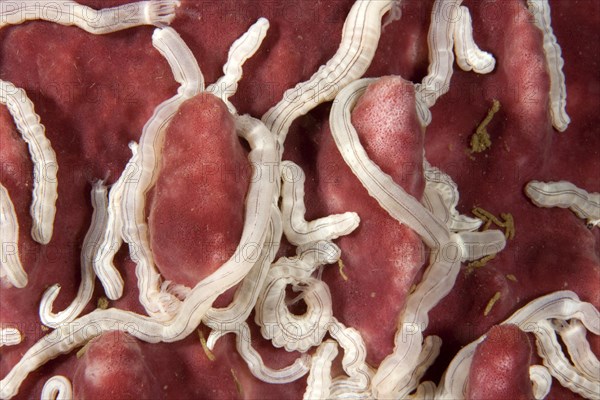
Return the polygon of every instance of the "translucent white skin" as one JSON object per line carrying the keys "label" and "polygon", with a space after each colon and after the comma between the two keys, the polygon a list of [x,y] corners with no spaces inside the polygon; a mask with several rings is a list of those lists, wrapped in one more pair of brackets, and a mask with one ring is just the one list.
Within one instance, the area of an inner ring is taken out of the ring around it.
{"label": "translucent white skin", "polygon": [[344,351],[344,355],[342,361],[342,366],[347,375],[338,376],[332,388],[332,398],[342,397],[346,393],[370,393],[370,389],[371,381],[374,371],[366,362],[366,346],[360,334],[356,329],[347,327],[333,317],[329,329],[329,333],[340,345]]}
{"label": "translucent white skin", "polygon": [[40,400],[73,400],[73,392],[71,382],[65,377],[61,375],[56,375],[47,380],[42,389]]}
{"label": "translucent white skin", "polygon": [[600,362],[597,357],[591,349],[589,343],[586,339],[586,330],[584,325],[576,319],[569,320],[571,321],[555,320],[552,321],[554,330],[560,335],[562,341],[565,345],[569,354],[570,358],[577,370],[591,380],[596,380],[600,375]]}
{"label": "translucent white skin", "polygon": [[[574,318],[578,320],[592,333],[596,335],[600,334],[600,314],[592,304],[580,301],[575,293],[568,291],[559,291],[537,298],[518,310],[502,324],[514,324],[524,331],[534,333],[538,339],[538,352],[541,356],[545,352],[554,351],[553,356],[549,356],[544,360],[559,361],[564,365],[564,360],[559,360],[554,346],[546,340],[540,342],[538,335],[545,335],[547,331],[545,322],[550,319],[568,320]],[[477,345],[485,339],[486,335],[484,335],[461,349],[454,358],[448,367],[439,386],[436,399],[450,399],[465,398],[467,391],[469,371]],[[577,383],[572,384],[581,386],[581,380],[586,384],[590,381],[577,378]],[[554,377],[558,378],[551,368],[548,368]],[[565,386],[572,390],[575,390],[572,386]]]}
{"label": "translucent white skin", "polygon": [[12,83],[0,80],[0,103],[6,105],[15,122],[17,129],[28,146],[34,168],[34,175],[32,192],[33,198],[30,210],[33,222],[31,235],[34,240],[41,244],[48,244],[52,237],[56,212],[56,202],[58,195],[58,184],[57,177],[58,165],[55,153],[50,142],[45,135],[45,128],[40,122],[40,117],[35,112],[33,104],[23,89],[15,87]]}
{"label": "translucent white skin", "polygon": [[124,281],[114,264],[114,258],[122,244],[122,229],[123,223],[121,211],[123,193],[126,182],[129,182],[136,170],[138,163],[138,144],[132,141],[129,145],[132,152],[132,157],[120,176],[110,189],[108,203],[105,228],[98,243],[96,255],[93,259],[92,265],[95,273],[101,283],[108,298],[112,300],[117,300],[122,296],[124,287]]}
{"label": "translucent white skin", "polygon": [[479,218],[474,218],[459,214],[456,209],[459,199],[458,187],[451,177],[439,169],[430,165],[425,159],[424,164],[425,187],[421,203],[438,218],[442,220],[451,232],[472,231],[479,229],[483,222]]}
{"label": "translucent white skin", "polygon": [[479,49],[474,40],[473,35],[473,29],[471,16],[468,7],[460,6],[460,16],[455,24],[454,35],[454,45],[457,63],[462,70],[467,71],[473,71],[480,74],[486,74],[492,72],[495,67],[495,60],[492,54]]}
{"label": "translucent white skin", "polygon": [[135,172],[129,181],[125,182],[122,196],[122,237],[129,245],[131,257],[136,263],[136,274],[138,281],[139,299],[148,314],[162,320],[172,319],[181,303],[175,296],[161,290],[161,277],[156,268],[150,246],[149,233],[145,215],[146,201],[146,194],[155,183],[159,172],[162,149],[165,135],[170,122],[177,112],[181,104],[204,90],[204,79],[194,55],[181,38],[172,28],[155,29],[152,39],[153,45],[167,60],[172,70],[175,80],[181,84],[176,95],[157,106],[152,116],[144,126],[139,142]]}
{"label": "translucent white skin", "polygon": [[0,231],[2,234],[0,244],[0,280],[6,279],[13,287],[22,288],[26,286],[28,282],[28,277],[22,265],[19,254],[19,248],[18,244],[19,238],[19,227],[16,212],[8,192],[6,188],[0,182]]}
{"label": "translucent white skin", "polygon": [[164,323],[154,318],[114,308],[104,310],[98,309],[56,329],[33,345],[13,368],[0,382],[0,398],[10,398],[17,394],[19,387],[28,374],[51,359],[81,346],[93,338],[107,332],[118,330],[126,332],[139,339],[150,343],[178,341],[186,337],[196,329],[216,298],[221,294],[238,283],[249,273],[259,255],[248,255],[246,249],[251,248],[261,249],[266,235],[273,196],[277,185],[269,176],[269,166],[276,162],[278,157],[275,138],[261,122],[248,116],[243,116],[236,119],[238,133],[249,142],[251,150],[248,156],[250,162],[260,168],[260,179],[250,183],[245,205],[245,220],[240,242],[234,254],[223,266],[197,284],[190,292],[172,320]]}
{"label": "translucent white skin", "polygon": [[331,369],[332,363],[338,353],[338,344],[333,340],[325,340],[320,344],[312,358],[312,361],[309,375],[307,381],[307,387],[303,397],[304,400],[322,399],[325,400],[330,399],[330,388],[332,380],[331,373]]}
{"label": "translucent white skin", "polygon": [[35,1],[6,1],[5,4],[0,4],[0,28],[10,25],[14,25],[33,20],[43,20],[67,26],[76,26],[92,34],[105,34],[143,25],[158,25],[169,24],[175,16],[175,9],[181,4],[177,0],[157,0],[143,1],[97,10],[70,0],[37,0]]}
{"label": "translucent white skin", "polygon": [[[255,321],[261,328],[261,333],[265,339],[272,340],[274,347],[283,347],[288,351],[296,351],[305,352],[313,346],[319,345],[327,332],[332,316],[332,301],[328,286],[323,281],[311,277],[312,273],[320,266],[333,260],[326,258],[332,254],[339,259],[339,252],[336,245],[332,250],[325,250],[325,257],[319,255],[319,251],[325,248],[317,242],[310,245],[316,253],[307,249],[294,258],[282,257],[272,266],[266,279],[256,305]],[[308,310],[300,316],[291,313],[285,303],[286,285],[291,285],[295,291],[301,291]]]}
{"label": "translucent white skin", "polygon": [[[398,330],[395,337],[395,347],[393,353],[384,359],[373,379],[373,394],[379,397],[401,397],[410,393],[411,374],[417,364],[423,341],[422,331],[427,327],[429,310],[448,294],[452,288],[459,270],[461,259],[469,259],[470,247],[478,252],[485,248],[491,249],[495,252],[502,250],[505,244],[504,235],[498,231],[492,231],[488,234],[468,232],[453,235],[445,224],[399,186],[373,162],[369,158],[361,144],[356,131],[351,122],[351,112],[359,98],[365,91],[368,85],[377,79],[361,79],[346,86],[337,96],[330,113],[330,128],[338,150],[352,171],[369,193],[390,216],[414,230],[432,251],[430,267],[426,271],[421,282],[407,300],[407,305],[400,319]],[[465,240],[470,243],[469,247],[465,246]]]}
{"label": "translucent white skin", "polygon": [[529,373],[532,384],[532,388],[534,397],[538,400],[544,399],[550,391],[552,383],[552,377],[550,373],[546,367],[539,365],[532,365],[529,369]]}
{"label": "translucent white skin", "polygon": [[571,209],[577,216],[586,220],[589,227],[594,227],[600,225],[600,193],[589,193],[582,189],[567,181],[551,182],[547,182],[531,181],[526,185],[525,192],[532,202],[539,207],[550,208],[555,207]]}
{"label": "translucent white skin", "polygon": [[295,119],[305,114],[319,104],[333,99],[339,91],[349,83],[361,77],[369,67],[376,51],[381,33],[381,18],[392,6],[393,0],[378,0],[374,1],[359,1],[355,2],[346,19],[343,27],[342,38],[339,48],[332,58],[317,71],[309,80],[298,84],[284,93],[283,99],[265,114],[262,119],[267,126],[278,138],[281,153],[283,153],[283,145],[289,129]]}
{"label": "translucent white skin", "polygon": [[422,125],[427,126],[431,121],[431,114],[429,110],[437,101],[443,95],[448,92],[453,73],[454,49],[459,67],[466,71],[472,70],[477,73],[484,74],[492,72],[495,67],[495,60],[492,54],[480,50],[474,41],[473,36],[472,22],[469,10],[461,5],[463,0],[436,0],[433,7],[432,18],[428,35],[429,61],[428,73],[421,83],[415,85],[417,101],[417,110]]}
{"label": "translucent white skin", "polygon": [[95,277],[92,262],[97,256],[97,251],[101,236],[106,227],[107,213],[107,190],[102,181],[99,181],[93,184],[91,195],[91,201],[93,209],[91,222],[82,244],[83,249],[80,255],[81,281],[78,291],[74,299],[66,309],[57,313],[52,312],[53,304],[60,292],[60,285],[56,284],[48,288],[42,296],[40,304],[39,313],[40,319],[44,325],[55,328],[61,324],[72,321],[79,316],[91,299],[93,294]]}
{"label": "translucent white skin", "polygon": [[533,15],[535,24],[544,34],[543,47],[550,76],[550,112],[553,126],[560,132],[566,131],[570,122],[570,119],[566,111],[566,101],[567,95],[565,79],[563,71],[564,62],[561,49],[553,32],[551,25],[551,12],[548,0],[528,0],[529,10]]}
{"label": "translucent white skin", "polygon": [[259,48],[266,35],[269,25],[268,19],[263,18],[259,18],[257,22],[250,27],[251,28],[233,43],[229,50],[227,62],[223,67],[223,71],[224,75],[215,82],[207,87],[206,91],[212,93],[226,104],[229,110],[233,114],[237,113],[235,108],[228,99],[236,93],[238,83],[242,77],[243,73],[242,66]]}
{"label": "translucent white skin", "polygon": [[556,378],[561,384],[561,385],[582,396],[589,399],[597,399],[600,392],[600,375],[596,375],[590,379],[587,375],[571,364],[570,360],[563,352],[555,331],[550,321],[546,320],[542,320],[537,322],[535,327],[527,330],[535,334],[538,353],[542,358],[544,366],[546,366],[552,376]]}
{"label": "translucent white skin", "polygon": [[8,328],[0,328],[0,347],[5,346],[11,346],[19,344],[22,340],[22,336],[19,330],[15,328],[10,327]]}
{"label": "translucent white skin", "polygon": [[415,85],[417,101],[417,108],[419,116],[423,125],[428,125],[431,121],[431,114],[429,110],[436,102],[439,98],[449,90],[450,83],[453,72],[454,55],[453,51],[455,30],[455,25],[460,16],[455,14],[458,9],[459,11],[462,0],[436,0],[433,7],[431,20],[428,36],[429,62],[428,73],[420,84]]}
{"label": "translucent white skin", "polygon": [[234,295],[234,299],[227,307],[221,308],[211,308],[203,319],[203,323],[212,329],[211,335],[219,333],[219,338],[222,333],[235,332],[239,329],[240,324],[246,321],[254,307],[267,277],[270,268],[278,249],[278,242],[274,239],[281,237],[282,232],[280,212],[273,204],[271,207],[271,213],[265,238],[265,244],[258,259]]}
{"label": "translucent white skin", "polygon": [[332,240],[350,233],[358,227],[360,220],[359,216],[354,212],[348,212],[341,214],[336,214],[321,218],[308,222],[304,217],[306,210],[304,199],[304,194],[305,174],[299,166],[290,161],[284,161],[281,163],[282,185],[281,195],[282,197],[281,208],[283,223],[283,230],[289,242],[295,245],[300,245],[321,240]]}
{"label": "translucent white skin", "polygon": [[427,371],[427,370],[435,361],[440,353],[440,351],[442,344],[442,339],[434,334],[429,336],[425,337],[421,351],[415,367],[412,372],[410,380],[405,391],[411,392],[419,387],[419,383]]}

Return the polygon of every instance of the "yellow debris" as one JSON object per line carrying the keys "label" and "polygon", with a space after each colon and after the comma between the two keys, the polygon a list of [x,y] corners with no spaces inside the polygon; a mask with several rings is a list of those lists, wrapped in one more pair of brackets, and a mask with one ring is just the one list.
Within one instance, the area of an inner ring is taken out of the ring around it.
{"label": "yellow debris", "polygon": [[508,239],[514,239],[515,234],[515,230],[514,219],[511,213],[500,213],[501,217],[505,220],[505,237]]}
{"label": "yellow debris", "polygon": [[506,277],[509,280],[513,282],[517,282],[517,279],[515,275],[511,274],[507,274]]}
{"label": "yellow debris", "polygon": [[346,281],[348,280],[348,277],[343,270],[345,266],[342,260],[340,258],[338,261],[339,272],[343,280]]}
{"label": "yellow debris", "polygon": [[417,286],[418,285],[414,284],[410,287],[409,292],[409,294],[411,294],[415,292]]}
{"label": "yellow debris", "polygon": [[497,253],[493,253],[493,254],[488,255],[477,260],[471,262],[467,265],[467,269],[466,272],[469,273],[478,268],[480,268],[486,265],[488,261],[492,260],[496,257]]}
{"label": "yellow debris", "polygon": [[503,220],[502,221],[494,215],[488,211],[482,208],[478,207],[474,207],[472,211],[473,215],[482,220],[484,224],[480,231],[484,231],[489,229],[492,223],[497,226],[505,229],[504,234],[507,239],[514,239],[516,229],[514,221],[514,217],[509,213],[501,213],[500,215]]}
{"label": "yellow debris", "polygon": [[485,310],[483,315],[486,316],[490,313],[492,309],[496,302],[500,299],[501,295],[501,293],[500,292],[496,292],[492,298],[491,298],[486,306]]}
{"label": "yellow debris", "polygon": [[216,358],[212,351],[208,348],[207,343],[203,335],[202,329],[198,329],[198,334],[200,342],[205,353],[207,357],[210,361],[214,361]]}
{"label": "yellow debris", "polygon": [[499,100],[494,99],[492,106],[488,111],[487,115],[477,128],[475,133],[472,135],[470,143],[471,149],[471,153],[480,153],[490,148],[492,143],[487,128],[488,124],[490,123],[494,116],[501,108]]}
{"label": "yellow debris", "polygon": [[108,308],[109,302],[107,298],[103,296],[102,296],[98,299],[97,304],[97,308],[104,310]]}
{"label": "yellow debris", "polygon": [[241,384],[239,381],[233,368],[230,370],[233,377],[237,392],[241,395],[243,394],[243,389]]}

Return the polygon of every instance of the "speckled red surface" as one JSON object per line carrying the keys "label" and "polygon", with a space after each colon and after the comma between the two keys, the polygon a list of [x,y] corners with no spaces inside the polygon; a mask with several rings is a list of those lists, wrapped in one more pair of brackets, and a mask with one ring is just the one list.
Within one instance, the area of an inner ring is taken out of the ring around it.
{"label": "speckled red surface", "polygon": [[[496,56],[496,70],[485,76],[455,70],[450,90],[432,109],[433,120],[424,135],[408,120],[414,116],[392,114],[411,98],[410,87],[398,78],[389,78],[370,90],[352,117],[371,156],[417,195],[423,187],[413,166],[419,166],[423,140],[428,160],[451,175],[459,186],[461,213],[479,205],[495,214],[512,213],[517,235],[493,261],[471,273],[462,270],[451,293],[431,312],[428,332],[443,338],[442,352],[430,375],[436,381],[460,346],[469,343],[534,298],[563,288],[575,291],[582,299],[600,307],[600,230],[588,230],[582,220],[566,209],[538,209],[527,200],[522,189],[529,180],[567,180],[591,192],[600,192],[600,112],[599,46],[600,4],[594,0],[551,0],[553,27],[563,52],[571,126],[562,134],[551,128],[547,104],[549,81],[545,71],[541,34],[530,21],[522,0],[466,1],[473,17],[476,43]],[[0,180],[11,194],[20,223],[20,255],[30,280],[26,289],[0,288],[0,322],[16,324],[25,335],[23,344],[0,349],[0,376],[4,376],[30,346],[44,334],[37,313],[42,290],[57,282],[63,287],[54,308],[62,309],[71,301],[79,284],[79,251],[91,217],[90,183],[99,178],[114,182],[130,157],[128,142],[139,138],[143,126],[157,105],[174,94],[177,87],[167,63],[151,45],[151,26],[100,36],[42,21],[0,29],[0,77],[25,89],[34,103],[58,158],[59,195],[54,235],[49,245],[40,246],[30,238],[32,166],[27,149],[6,109],[0,108]],[[307,219],[341,211],[358,211],[362,227],[339,242],[349,281],[344,281],[333,265],[322,274],[334,298],[334,315],[363,332],[369,351],[368,361],[375,365],[391,350],[396,316],[413,281],[418,280],[422,248],[415,234],[399,226],[372,202],[337,154],[327,124],[329,106],[323,105],[297,121],[288,134],[285,157],[301,164],[307,175]],[[241,215],[247,175],[209,174],[202,167],[223,159],[243,164],[245,147],[232,136],[231,119],[226,110],[214,100],[192,100],[182,108],[166,138],[164,168],[149,206],[150,223],[159,266],[167,278],[191,285],[217,267],[225,249],[234,248],[241,231]],[[238,91],[232,100],[239,112],[259,117],[280,99],[284,90],[309,77],[336,52],[344,20],[353,2],[349,0],[303,1],[184,0],[172,24],[193,51],[208,83],[218,79],[230,45],[259,17],[268,17],[271,26],[258,53],[246,63]],[[80,360],[73,353],[57,358],[26,378],[17,398],[37,398],[46,379],[57,373],[72,377],[76,398],[207,398],[301,398],[306,379],[287,385],[268,385],[253,378],[236,352],[232,337],[224,337],[215,348],[216,361],[209,361],[194,334],[179,343],[150,345],[117,333],[94,341]],[[386,27],[367,76],[397,75],[418,83],[427,72],[427,35],[432,1],[404,0],[402,19]],[[471,134],[485,115],[494,98],[503,105],[488,127],[493,143],[489,151],[471,156],[467,151]],[[124,297],[110,305],[140,312],[133,263],[122,249],[116,262],[127,283]],[[253,340],[269,367],[287,366],[295,356],[272,348],[254,332]],[[477,357],[483,361],[506,331],[496,329]],[[127,2],[120,0],[80,0],[99,9]],[[577,398],[555,382],[549,398]],[[193,265],[194,243],[201,241],[205,263]],[[502,295],[487,316],[482,312],[496,291]],[[512,360],[529,360],[523,340],[514,339],[522,350]],[[599,338],[587,335],[598,355]],[[523,380],[523,370],[503,371]],[[409,138],[401,125],[417,135]],[[242,390],[239,394],[232,369]]]}

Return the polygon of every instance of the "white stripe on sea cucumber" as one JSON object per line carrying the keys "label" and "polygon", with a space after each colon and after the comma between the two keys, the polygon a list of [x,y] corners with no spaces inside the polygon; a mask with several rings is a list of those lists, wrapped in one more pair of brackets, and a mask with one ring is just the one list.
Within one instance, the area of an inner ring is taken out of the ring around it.
{"label": "white stripe on sea cucumber", "polygon": [[251,270],[246,276],[236,291],[233,301],[226,308],[210,308],[202,322],[212,329],[211,334],[218,331],[223,332],[232,332],[238,328],[239,324],[245,321],[253,310],[259,295],[263,287],[273,260],[275,258],[279,245],[278,241],[280,240],[282,234],[282,230],[280,213],[276,206],[272,204],[271,209],[271,216],[265,238],[265,244],[258,260]]}
{"label": "white stripe on sea cucumber", "polygon": [[305,175],[300,166],[288,160],[281,162],[282,194],[281,206],[283,229],[286,237],[291,244],[298,245],[324,240],[332,240],[351,233],[358,227],[360,220],[359,216],[354,212],[348,212],[332,215],[307,222],[304,216],[306,211],[304,199],[304,193]]}
{"label": "white stripe on sea cucumber", "polygon": [[71,382],[64,376],[60,375],[56,375],[47,380],[42,389],[40,400],[73,400],[73,392]]}
{"label": "white stripe on sea cucumber", "polygon": [[[309,276],[315,266],[307,266],[309,270],[303,269],[304,265],[298,258],[291,259],[281,258],[270,270],[264,286],[256,304],[255,322],[261,327],[261,333],[265,339],[270,339],[275,347],[283,347],[288,351],[296,351],[305,352],[313,346],[319,345],[327,331],[332,315],[332,300],[328,286],[322,281]],[[308,310],[302,316],[297,316],[290,311],[285,301],[286,287],[292,284],[295,291],[301,291]]]}
{"label": "white stripe on sea cucumber", "polygon": [[418,388],[420,381],[427,371],[427,370],[436,360],[439,355],[442,344],[442,340],[439,336],[433,335],[428,335],[423,341],[423,345],[416,364],[411,375],[411,379],[406,385],[405,392],[412,392]]}
{"label": "white stripe on sea cucumber", "polygon": [[366,354],[367,352],[365,343],[359,331],[354,328],[345,326],[333,316],[329,326],[329,333],[340,345],[344,350],[344,355],[342,361],[342,366],[348,377],[354,380],[354,391],[368,391],[373,373],[372,368],[366,362]]}
{"label": "white stripe on sea cucumber", "polygon": [[566,347],[571,360],[576,369],[589,379],[593,381],[600,379],[600,362],[592,350],[589,343],[586,339],[586,328],[576,319],[572,319],[568,321],[557,319],[551,321],[554,329],[561,337],[562,341]]}
{"label": "white stripe on sea cucumber", "polygon": [[92,265],[93,260],[96,258],[98,246],[101,236],[105,229],[107,213],[107,190],[102,181],[98,181],[92,185],[91,199],[93,210],[90,226],[83,241],[80,257],[81,275],[81,282],[77,293],[70,305],[65,308],[65,310],[55,314],[52,311],[53,304],[60,292],[60,286],[56,284],[48,288],[42,296],[39,308],[39,315],[41,320],[44,325],[55,328],[59,325],[72,321],[78,317],[91,299],[93,294],[95,276]]}
{"label": "white stripe on sea cucumber", "polygon": [[460,16],[455,24],[454,37],[454,47],[456,55],[456,61],[460,68],[465,71],[473,71],[480,74],[486,74],[492,72],[495,67],[495,60],[492,54],[479,49],[473,38],[473,30],[472,21],[469,9],[461,5],[460,10]]}
{"label": "white stripe on sea cucumber", "polygon": [[349,83],[362,76],[370,65],[376,51],[381,33],[381,18],[392,6],[393,0],[362,0],[355,2],[346,19],[343,27],[341,43],[334,56],[325,64],[308,80],[300,83],[285,92],[281,101],[269,110],[262,119],[270,130],[278,137],[281,152],[283,152],[283,145],[290,126],[296,118],[303,115],[321,103],[332,100],[340,90]]}
{"label": "white stripe on sea cucumber", "polygon": [[415,85],[418,110],[420,119],[422,124],[427,125],[431,122],[431,115],[429,111],[440,97],[448,91],[453,72],[454,54],[453,50],[454,42],[455,26],[456,22],[461,16],[456,14],[463,0],[436,0],[433,7],[432,14],[432,18],[428,34],[429,62],[428,73],[421,83]]}
{"label": "white stripe on sea cucumber", "polygon": [[247,323],[244,322],[238,325],[238,329],[232,332],[236,333],[236,348],[239,353],[247,364],[250,371],[254,376],[264,382],[276,384],[282,384],[292,382],[303,376],[308,372],[311,358],[308,354],[303,354],[299,357],[290,365],[281,369],[277,370],[267,367],[264,363],[261,356],[252,346],[250,329]]}
{"label": "white stripe on sea cucumber", "polygon": [[577,216],[586,220],[589,227],[594,227],[600,225],[600,193],[590,193],[566,181],[550,182],[530,181],[525,188],[525,193],[537,207],[553,208],[551,207],[567,208],[571,209]]}
{"label": "white stripe on sea cucumber", "polygon": [[533,394],[536,400],[540,400],[545,398],[548,394],[551,388],[552,384],[552,377],[550,373],[547,368],[541,365],[531,365],[529,368],[529,374],[532,385]]}
{"label": "white stripe on sea cucumber", "polygon": [[438,218],[443,221],[451,232],[468,231],[475,231],[481,226],[482,222],[479,218],[473,218],[459,214],[456,209],[459,199],[459,194],[457,185],[450,176],[439,169],[430,165],[428,161],[424,159],[424,165],[425,187],[421,203]]}
{"label": "white stripe on sea cucumber", "polygon": [[10,327],[6,328],[0,328],[0,347],[5,346],[11,346],[19,344],[22,340],[22,336],[19,330],[15,328]]}
{"label": "white stripe on sea cucumber", "polygon": [[117,300],[122,296],[124,287],[124,282],[119,272],[113,263],[114,257],[122,245],[122,234],[121,230],[123,225],[121,210],[123,193],[125,184],[130,181],[136,173],[136,169],[138,165],[138,144],[132,141],[129,145],[132,152],[132,156],[119,178],[112,186],[109,193],[109,196],[105,229],[97,249],[97,254],[92,263],[96,275],[100,281],[108,298],[112,300]]}
{"label": "white stripe on sea cucumber", "polygon": [[114,7],[97,10],[70,0],[37,0],[35,1],[7,1],[0,4],[0,28],[10,25],[20,24],[26,21],[43,20],[67,26],[74,25],[92,34],[105,34],[142,25],[155,25],[159,26],[170,23],[175,16],[175,9],[181,4],[177,0],[153,0],[136,2]]}
{"label": "white stripe on sea cucumber", "polygon": [[0,280],[5,276],[14,287],[21,288],[25,287],[28,282],[28,278],[20,260],[18,243],[19,239],[19,227],[16,212],[7,190],[0,182],[0,231],[2,235],[0,240]]}
{"label": "white stripe on sea cucumber", "polygon": [[269,25],[267,18],[260,18],[244,34],[233,43],[229,51],[227,61],[223,67],[223,71],[224,75],[215,82],[207,87],[206,91],[212,93],[223,100],[232,114],[236,114],[236,109],[228,99],[236,93],[238,83],[242,77],[243,72],[242,66],[259,48],[266,35]]}
{"label": "white stripe on sea cucumber", "polygon": [[307,386],[303,398],[304,400],[323,399],[330,399],[330,392],[332,380],[331,371],[332,363],[338,353],[338,344],[333,340],[329,339],[321,343],[312,357],[310,371],[307,380]]}
{"label": "white stripe on sea cucumber", "polygon": [[574,367],[564,354],[551,323],[547,320],[541,320],[528,329],[523,329],[528,332],[532,332],[536,337],[536,342],[538,353],[543,358],[543,363],[548,369],[551,375],[559,381],[561,385],[582,396],[589,399],[597,399],[600,392],[600,377],[596,375],[591,379]]}
{"label": "white stripe on sea cucumber", "polygon": [[58,196],[57,187],[57,174],[58,166],[55,153],[50,142],[45,135],[45,128],[40,122],[40,117],[35,113],[34,106],[23,89],[15,87],[12,83],[0,79],[0,103],[5,104],[12,116],[18,130],[21,134],[23,139],[28,145],[29,150],[34,167],[33,198],[30,210],[33,222],[31,234],[33,239],[40,244],[47,244],[51,241],[56,210],[55,202]]}
{"label": "white stripe on sea cucumber", "polygon": [[566,130],[570,122],[570,119],[566,112],[566,104],[567,94],[565,80],[565,76],[563,71],[564,61],[562,57],[561,49],[553,32],[551,25],[551,15],[550,6],[547,0],[527,0],[529,10],[534,16],[535,25],[543,32],[544,37],[543,46],[550,77],[550,111],[553,125],[558,131],[562,132]]}

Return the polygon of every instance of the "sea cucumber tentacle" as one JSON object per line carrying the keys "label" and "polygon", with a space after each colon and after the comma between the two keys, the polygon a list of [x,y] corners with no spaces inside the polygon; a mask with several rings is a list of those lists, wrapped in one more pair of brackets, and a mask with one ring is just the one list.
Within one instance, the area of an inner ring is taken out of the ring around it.
{"label": "sea cucumber tentacle", "polygon": [[529,10],[533,15],[535,24],[544,34],[543,47],[550,76],[550,111],[553,126],[560,132],[565,131],[570,123],[570,119],[566,111],[566,104],[567,95],[565,77],[563,70],[564,62],[561,49],[553,32],[551,24],[551,12],[548,0],[528,0]]}
{"label": "sea cucumber tentacle", "polygon": [[483,221],[477,218],[474,218],[459,214],[456,209],[459,199],[458,187],[451,177],[439,169],[430,165],[425,159],[424,164],[425,187],[421,203],[438,218],[443,221],[451,232],[468,231],[475,231],[482,225]]}
{"label": "sea cucumber tentacle", "polygon": [[138,144],[132,141],[129,145],[133,155],[120,176],[110,189],[108,203],[105,229],[101,236],[96,255],[93,260],[92,265],[97,277],[100,281],[108,298],[112,300],[118,299],[122,296],[124,287],[124,281],[114,264],[114,258],[121,246],[123,241],[121,229],[122,230],[123,222],[121,212],[123,197],[124,186],[131,178],[135,171],[138,161]]}
{"label": "sea cucumber tentacle", "polygon": [[303,115],[321,103],[332,100],[341,89],[351,82],[361,77],[369,67],[376,51],[381,33],[381,18],[392,6],[393,0],[368,0],[355,2],[344,23],[341,42],[339,48],[332,58],[325,64],[308,80],[300,83],[285,92],[281,101],[270,109],[262,118],[269,129],[277,136],[282,152],[284,142],[290,127],[294,120]]}
{"label": "sea cucumber tentacle", "polygon": [[42,389],[42,392],[40,398],[42,400],[73,400],[73,391],[71,383],[65,376],[60,375],[56,375],[47,380]]}
{"label": "sea cucumber tentacle", "polygon": [[71,304],[62,311],[55,314],[52,311],[53,304],[60,292],[60,285],[54,285],[47,289],[42,296],[39,308],[39,315],[43,324],[50,327],[56,327],[61,324],[72,321],[79,316],[91,299],[93,294],[95,277],[92,264],[93,260],[97,257],[98,244],[102,234],[105,230],[107,213],[107,190],[102,181],[97,181],[93,186],[91,193],[91,200],[93,208],[92,221],[83,241],[80,257],[81,273],[81,282],[77,293]]}
{"label": "sea cucumber tentacle", "polygon": [[454,45],[457,63],[462,70],[467,71],[473,71],[480,74],[486,74],[492,72],[495,67],[495,60],[492,54],[481,50],[474,41],[473,32],[472,19],[468,7],[460,6],[460,17],[456,22],[454,34]]}
{"label": "sea cucumber tentacle", "polygon": [[454,45],[455,25],[460,18],[459,13],[462,0],[435,0],[432,12],[432,19],[428,34],[429,62],[428,73],[420,84],[415,84],[417,103],[417,109],[422,125],[428,125],[431,121],[431,114],[429,110],[444,93],[448,92],[453,72],[454,54],[453,49]]}
{"label": "sea cucumber tentacle", "polygon": [[45,128],[40,122],[40,117],[35,112],[33,104],[23,89],[15,87],[12,83],[0,80],[0,103],[5,104],[13,118],[17,128],[26,144],[27,142],[34,168],[33,198],[30,210],[33,222],[31,234],[33,239],[41,244],[48,244],[52,236],[56,211],[56,202],[58,195],[58,189],[57,175],[58,165],[55,153],[50,142],[45,135]]}
{"label": "sea cucumber tentacle", "polygon": [[338,353],[338,344],[332,340],[327,340],[321,343],[312,357],[310,372],[307,381],[307,386],[303,398],[304,400],[321,399],[329,399],[332,380],[331,371],[332,363]]}
{"label": "sea cucumber tentacle", "polygon": [[28,282],[28,277],[22,265],[19,254],[19,248],[18,244],[19,238],[19,227],[16,212],[7,190],[0,182],[0,230],[2,234],[2,238],[0,244],[0,279],[6,277],[9,283],[18,288],[22,288],[26,286]]}
{"label": "sea cucumber tentacle", "polygon": [[34,20],[43,20],[67,26],[76,26],[90,33],[99,35],[110,33],[143,25],[154,25],[159,26],[170,23],[175,16],[175,9],[181,4],[177,0],[152,0],[135,2],[114,7],[97,10],[70,0],[55,1],[51,0],[36,0],[35,2],[31,1],[7,2],[0,10],[0,29],[9,25],[15,25]]}
{"label": "sea cucumber tentacle", "polygon": [[283,225],[283,229],[287,239],[294,245],[299,245],[322,240],[332,240],[350,233],[358,227],[360,220],[358,214],[351,212],[332,215],[314,220],[309,222],[305,220],[304,215],[306,211],[304,199],[304,193],[305,175],[301,168],[296,164],[290,161],[283,161],[281,164],[282,178],[282,191],[281,195],[282,199],[281,206]]}
{"label": "sea cucumber tentacle", "polygon": [[577,216],[587,220],[588,227],[594,227],[600,225],[600,193],[589,193],[582,189],[567,181],[548,182],[530,181],[525,188],[525,192],[532,202],[539,207],[552,208],[550,207],[568,208],[572,210]]}
{"label": "sea cucumber tentacle", "polygon": [[550,373],[547,368],[541,365],[532,365],[529,369],[530,379],[532,383],[532,388],[534,396],[537,400],[543,399],[547,396],[550,391],[552,383],[552,377]]}
{"label": "sea cucumber tentacle", "polygon": [[19,330],[15,328],[11,327],[5,328],[0,328],[0,347],[5,346],[12,346],[21,343],[23,338]]}
{"label": "sea cucumber tentacle", "polygon": [[259,18],[243,35],[234,42],[230,48],[227,61],[223,67],[223,71],[224,75],[215,82],[207,87],[206,91],[212,93],[223,100],[232,114],[236,114],[236,109],[228,99],[235,94],[237,87],[237,83],[241,80],[243,73],[242,67],[245,62],[256,53],[265,37],[269,26],[268,20],[264,18]]}

